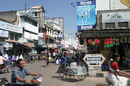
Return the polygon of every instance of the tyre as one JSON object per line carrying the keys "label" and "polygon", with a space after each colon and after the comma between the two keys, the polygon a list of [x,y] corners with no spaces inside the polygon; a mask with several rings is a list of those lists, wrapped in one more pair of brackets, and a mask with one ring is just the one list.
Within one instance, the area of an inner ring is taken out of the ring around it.
{"label": "tyre", "polygon": [[69,79],[74,79],[75,77],[74,73],[72,69],[68,69],[66,73],[66,78]]}
{"label": "tyre", "polygon": [[58,73],[60,78],[63,78],[64,76],[64,67],[60,66],[58,69]]}
{"label": "tyre", "polygon": [[78,79],[80,80],[84,80],[86,77],[86,75],[78,75]]}
{"label": "tyre", "polygon": [[0,78],[0,86],[7,86],[8,80],[5,78]]}

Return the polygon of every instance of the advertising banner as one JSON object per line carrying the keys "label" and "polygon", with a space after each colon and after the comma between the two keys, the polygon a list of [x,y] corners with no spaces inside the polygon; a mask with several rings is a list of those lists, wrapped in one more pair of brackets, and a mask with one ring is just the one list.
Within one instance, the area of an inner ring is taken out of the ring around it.
{"label": "advertising banner", "polygon": [[124,12],[111,12],[103,13],[102,16],[102,23],[111,22],[121,22],[130,21],[130,16],[129,18],[130,11],[126,11]]}
{"label": "advertising banner", "polygon": [[95,5],[95,0],[91,0],[93,1],[85,1],[77,2],[77,25],[78,31],[83,30],[88,30],[92,29],[96,27],[96,20]]}
{"label": "advertising banner", "polygon": [[8,32],[9,31],[1,30],[0,31],[0,37],[4,37],[8,38],[9,37]]}
{"label": "advertising banner", "polygon": [[18,33],[22,34],[23,32],[23,28],[19,27],[15,25],[11,24],[1,21],[0,22],[0,29],[6,30],[9,31]]}
{"label": "advertising banner", "polygon": [[38,45],[44,45],[43,38],[39,36],[38,39]]}

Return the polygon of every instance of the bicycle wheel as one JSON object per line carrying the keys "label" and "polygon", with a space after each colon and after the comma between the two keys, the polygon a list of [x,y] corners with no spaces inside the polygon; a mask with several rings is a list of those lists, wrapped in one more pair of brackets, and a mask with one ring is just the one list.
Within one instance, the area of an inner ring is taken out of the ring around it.
{"label": "bicycle wheel", "polygon": [[75,77],[74,73],[72,69],[68,69],[66,73],[66,78],[70,79],[74,79]]}
{"label": "bicycle wheel", "polygon": [[58,69],[58,73],[61,79],[62,78],[64,77],[64,67],[60,66]]}
{"label": "bicycle wheel", "polygon": [[78,79],[80,80],[84,80],[86,77],[86,75],[78,75]]}

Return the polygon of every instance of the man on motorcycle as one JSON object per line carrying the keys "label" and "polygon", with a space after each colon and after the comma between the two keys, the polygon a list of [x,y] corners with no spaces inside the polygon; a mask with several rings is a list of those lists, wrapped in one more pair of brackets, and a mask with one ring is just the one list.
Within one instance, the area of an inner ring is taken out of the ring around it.
{"label": "man on motorcycle", "polygon": [[21,59],[20,58],[17,62],[17,66],[16,67],[15,66],[12,74],[12,78],[11,82],[17,84],[14,86],[22,86],[26,83],[31,83],[31,80],[26,80],[24,79],[26,75],[31,75],[36,76],[37,74],[30,72],[25,68],[27,67],[24,67],[24,61]]}
{"label": "man on motorcycle", "polygon": [[[118,61],[120,60],[120,56],[119,55],[115,53],[114,55],[113,53],[113,61],[110,62],[109,65],[108,80],[108,82],[112,84],[112,86],[127,86],[127,81],[128,79],[124,77],[121,77],[124,76],[128,76],[126,77],[130,76],[130,74],[127,73],[119,70]],[[122,75],[122,76],[118,76],[121,75]]]}
{"label": "man on motorcycle", "polygon": [[4,65],[4,61],[7,61],[7,59],[3,57],[1,51],[0,53],[0,65]]}

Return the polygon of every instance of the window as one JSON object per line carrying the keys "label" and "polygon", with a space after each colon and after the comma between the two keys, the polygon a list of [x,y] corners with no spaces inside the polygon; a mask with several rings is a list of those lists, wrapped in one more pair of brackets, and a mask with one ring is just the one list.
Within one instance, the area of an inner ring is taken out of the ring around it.
{"label": "window", "polygon": [[118,25],[118,27],[124,27],[128,28],[128,22],[119,22]]}
{"label": "window", "polygon": [[19,35],[15,34],[15,41],[18,41],[19,37]]}
{"label": "window", "polygon": [[37,16],[37,12],[33,13],[36,15],[34,16]]}
{"label": "window", "polygon": [[10,40],[14,40],[14,34],[12,33],[10,33]]}
{"label": "window", "polygon": [[112,23],[105,23],[105,27],[108,28],[115,28],[115,23],[114,22]]}

